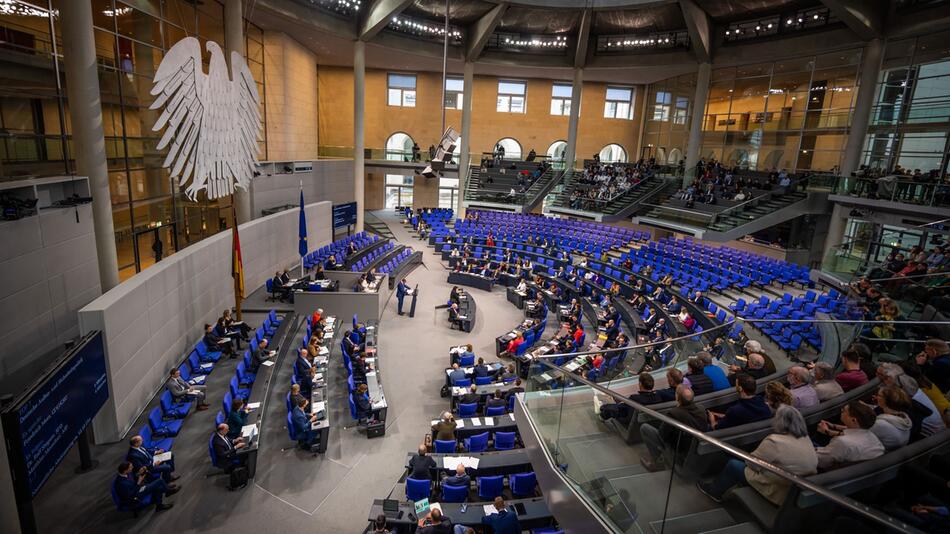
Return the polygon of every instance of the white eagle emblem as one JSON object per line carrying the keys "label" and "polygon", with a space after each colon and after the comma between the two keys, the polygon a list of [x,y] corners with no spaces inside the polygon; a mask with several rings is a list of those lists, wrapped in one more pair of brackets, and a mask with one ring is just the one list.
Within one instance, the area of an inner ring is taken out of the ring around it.
{"label": "white eagle emblem", "polygon": [[207,41],[206,46],[211,55],[208,75],[203,72],[201,46],[195,37],[187,37],[174,45],[164,57],[154,77],[151,94],[157,97],[149,109],[165,108],[153,126],[153,132],[166,128],[157,146],[159,150],[169,147],[162,167],[169,168],[172,177],[178,177],[182,186],[190,179],[185,195],[194,202],[199,191],[206,188],[207,198],[212,199],[232,195],[235,185],[247,190],[257,162],[258,136],[261,126],[259,106],[260,100],[255,81],[243,58],[236,52],[231,53],[232,80],[221,47],[213,41]]}

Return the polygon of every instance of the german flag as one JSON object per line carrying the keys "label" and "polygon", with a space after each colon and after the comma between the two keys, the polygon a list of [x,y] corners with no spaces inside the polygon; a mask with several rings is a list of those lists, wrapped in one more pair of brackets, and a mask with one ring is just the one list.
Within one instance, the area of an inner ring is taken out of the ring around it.
{"label": "german flag", "polygon": [[[234,283],[234,290],[236,307],[240,310],[240,303],[245,296],[245,290],[243,264],[241,253],[238,225],[237,220],[235,215],[232,227],[232,276]],[[232,205],[232,213],[234,213],[234,209]]]}

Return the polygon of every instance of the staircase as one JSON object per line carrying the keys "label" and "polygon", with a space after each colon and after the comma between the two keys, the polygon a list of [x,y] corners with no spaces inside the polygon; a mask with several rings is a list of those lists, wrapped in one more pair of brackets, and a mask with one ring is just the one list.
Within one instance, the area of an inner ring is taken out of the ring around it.
{"label": "staircase", "polygon": [[615,198],[599,205],[599,209],[575,209],[570,207],[570,198],[577,185],[572,178],[558,196],[549,212],[590,219],[600,222],[612,222],[628,217],[640,208],[642,204],[658,197],[667,192],[671,193],[678,187],[679,179],[653,176]]}
{"label": "staircase", "polygon": [[529,213],[537,207],[562,179],[565,171],[549,168],[525,191],[525,204],[524,202],[522,213]]}
{"label": "staircase", "polygon": [[667,200],[657,205],[649,205],[650,210],[634,219],[635,223],[683,232],[690,233],[695,237],[710,241],[725,242],[771,227],[805,214],[823,214],[829,212],[828,193],[819,191],[805,192],[770,192],[743,203],[717,211],[709,206],[683,207],[681,201]]}
{"label": "staircase", "polygon": [[518,160],[505,160],[502,166],[483,170],[479,167],[473,166],[466,186],[464,200],[467,207],[484,207],[526,213],[540,202],[554,184],[556,173],[550,167],[523,192],[519,192],[521,188],[518,182],[520,171],[535,171],[539,161],[530,162]]}

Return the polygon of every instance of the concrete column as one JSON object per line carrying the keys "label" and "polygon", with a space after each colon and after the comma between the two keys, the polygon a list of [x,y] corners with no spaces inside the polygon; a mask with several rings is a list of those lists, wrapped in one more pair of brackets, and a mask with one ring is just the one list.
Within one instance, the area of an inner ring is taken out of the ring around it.
{"label": "concrete column", "polygon": [[88,177],[93,203],[93,217],[101,288],[103,293],[119,284],[111,198],[103,130],[103,124],[92,17],[91,0],[74,0],[60,4],[64,62],[68,100],[77,173]]}
{"label": "concrete column", "polygon": [[464,196],[471,168],[470,156],[470,141],[472,106],[474,88],[473,84],[474,70],[474,62],[465,61],[463,71],[463,108],[461,130],[462,143],[460,147],[459,162],[459,187],[456,212],[456,218],[464,219],[465,213]]}
{"label": "concrete column", "polygon": [[848,176],[859,168],[860,163],[876,91],[876,86],[880,72],[884,45],[883,39],[877,38],[868,42],[862,54],[862,62],[850,131],[846,144],[840,168],[840,176]]}
{"label": "concrete column", "polygon": [[[226,54],[228,63],[230,63],[231,52],[236,52],[246,59],[246,43],[243,29],[244,25],[242,6],[242,0],[226,0],[224,13],[225,25]],[[247,190],[236,187],[233,200],[238,224],[246,222],[252,219],[249,185]],[[232,78],[234,70],[232,66]]]}
{"label": "concrete column", "polygon": [[702,132],[705,119],[705,109],[707,100],[711,70],[711,63],[700,63],[697,75],[697,84],[692,107],[693,112],[691,118],[685,163],[685,170],[683,178],[683,187],[688,186],[694,178],[696,164],[698,163],[702,139]]}
{"label": "concrete column", "polygon": [[365,86],[365,45],[363,41],[357,40],[354,44],[354,176],[354,194],[357,205],[357,222],[355,232],[363,232],[364,224],[364,181],[365,177],[364,162],[364,108]]}
{"label": "concrete column", "polygon": [[824,245],[823,249],[825,254],[834,247],[840,245],[843,240],[845,232],[847,220],[849,216],[850,208],[843,207],[840,203],[835,203],[828,222],[828,230],[824,241]]}
{"label": "concrete column", "polygon": [[567,144],[565,150],[565,159],[566,171],[568,176],[572,173],[576,156],[576,146],[580,106],[582,94],[583,78],[583,69],[575,68],[574,72],[572,85],[571,104],[568,127]]}

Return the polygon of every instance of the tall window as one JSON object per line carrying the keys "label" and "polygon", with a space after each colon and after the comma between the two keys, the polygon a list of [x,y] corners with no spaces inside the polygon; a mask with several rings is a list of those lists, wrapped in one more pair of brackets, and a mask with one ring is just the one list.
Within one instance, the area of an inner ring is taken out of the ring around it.
{"label": "tall window", "polygon": [[504,159],[511,160],[519,160],[522,156],[522,148],[519,142],[512,138],[503,138],[496,143],[496,147],[500,145],[504,150]]}
{"label": "tall window", "polygon": [[412,206],[413,200],[413,176],[409,176],[386,174],[385,202],[385,207],[391,209],[391,208]]}
{"label": "tall window", "polygon": [[657,91],[656,96],[653,114],[653,121],[668,121],[670,116],[672,97],[671,93],[664,91]]}
{"label": "tall window", "polygon": [[440,177],[438,203],[440,208],[454,208],[458,197],[459,178],[448,178]]}
{"label": "tall window", "polygon": [[409,107],[415,107],[416,99],[416,75],[392,74],[388,74],[388,105],[392,106]]}
{"label": "tall window", "polygon": [[554,83],[552,87],[552,94],[550,115],[566,116],[570,114],[572,91],[572,84]]}
{"label": "tall window", "polygon": [[673,112],[673,124],[685,125],[687,120],[689,102],[688,98],[678,96],[675,100],[675,106]]}
{"label": "tall window", "polygon": [[627,155],[625,149],[621,146],[617,144],[608,144],[600,151],[599,155],[601,162],[608,163],[625,163],[627,160]]}
{"label": "tall window", "polygon": [[496,109],[499,112],[514,113],[525,113],[526,105],[526,82],[522,81],[499,80],[498,85],[497,104]]}
{"label": "tall window", "polygon": [[464,82],[463,78],[455,77],[447,77],[445,83],[445,108],[461,110],[463,107],[463,102]]}
{"label": "tall window", "polygon": [[399,161],[412,161],[412,149],[414,142],[410,136],[401,132],[396,132],[387,139],[386,146],[385,159]]}
{"label": "tall window", "polygon": [[628,120],[632,119],[633,88],[613,87],[608,86],[606,90],[604,117],[609,118],[624,119]]}

